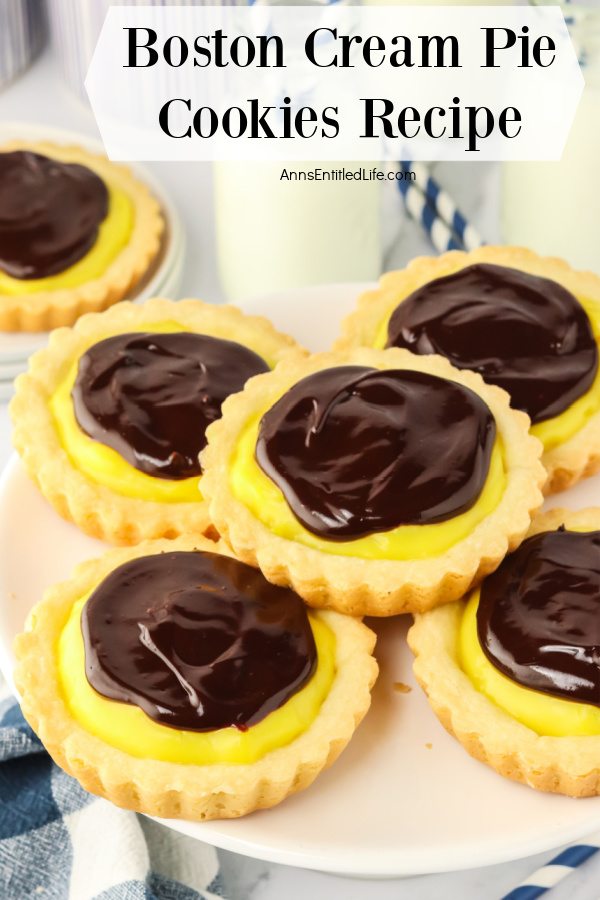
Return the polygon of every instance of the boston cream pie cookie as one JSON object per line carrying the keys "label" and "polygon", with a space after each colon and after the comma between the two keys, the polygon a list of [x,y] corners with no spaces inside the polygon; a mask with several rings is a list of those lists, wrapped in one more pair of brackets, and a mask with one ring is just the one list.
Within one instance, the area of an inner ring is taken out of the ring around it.
{"label": "boston cream pie cookie", "polygon": [[80,148],[43,143],[13,142],[0,147],[0,331],[44,331],[58,326],[71,324],[84,312],[101,310],[124,298],[148,271],[159,251],[164,225],[159,206],[146,187],[125,168]]}
{"label": "boston cream pie cookie", "polygon": [[600,375],[599,358],[600,328],[600,279],[591,273],[577,272],[560,260],[540,257],[527,250],[508,247],[483,247],[469,253],[451,252],[436,258],[417,258],[405,270],[384,275],[378,289],[362,295],[357,311],[346,320],[338,346],[404,347],[418,354],[438,353],[448,358],[456,367],[477,370],[486,381],[508,390],[514,406],[530,415],[532,431],[544,444],[543,462],[549,474],[545,492],[559,491],[600,469]]}
{"label": "boston cream pie cookie", "polygon": [[312,606],[359,615],[386,615],[428,608],[460,597],[474,581],[495,568],[508,550],[517,545],[529,526],[531,512],[541,504],[544,473],[539,460],[542,445],[528,434],[528,419],[510,408],[507,393],[485,384],[476,373],[456,370],[442,357],[420,357],[406,351],[358,349],[352,352],[319,354],[307,359],[284,360],[273,372],[251,379],[243,392],[225,401],[222,418],[207,429],[208,444],[202,455],[203,487],[214,525],[242,559],[259,566],[270,581],[291,586]]}
{"label": "boston cream pie cookie", "polygon": [[73,328],[54,331],[48,347],[31,357],[29,372],[18,378],[11,410],[14,426],[13,441],[32,479],[60,514],[88,533],[114,543],[134,543],[142,539],[205,532],[211,526],[202,493],[202,472],[198,456],[205,444],[205,428],[220,415],[221,404],[228,395],[241,390],[248,378],[267,371],[288,353],[304,355],[291,338],[277,332],[265,319],[246,316],[232,307],[217,307],[194,300],[173,301],[154,299],[142,305],[122,303],[102,313],[83,316]]}
{"label": "boston cream pie cookie", "polygon": [[535,519],[529,537],[466,600],[417,616],[408,638],[415,657],[415,673],[440,721],[474,757],[489,764],[501,774],[541,790],[577,796],[600,795],[600,670],[598,665],[600,590],[600,508],[574,512],[556,509]]}
{"label": "boston cream pie cookie", "polygon": [[149,814],[198,820],[235,817],[276,804],[310,784],[343,750],[370,705],[370,690],[378,670],[372,655],[375,635],[359,621],[330,612],[309,612],[296,593],[268,583],[259,571],[237,561],[224,546],[200,538],[147,542],[133,548],[114,550],[77,568],[70,580],[51,589],[31,613],[25,632],[17,637],[15,678],[24,714],[56,762],[87,789],[121,806]]}

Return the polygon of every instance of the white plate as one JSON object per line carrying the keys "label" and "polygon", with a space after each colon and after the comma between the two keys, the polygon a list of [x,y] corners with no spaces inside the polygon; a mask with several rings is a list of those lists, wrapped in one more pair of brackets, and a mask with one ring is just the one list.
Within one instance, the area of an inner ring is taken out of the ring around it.
{"label": "white plate", "polygon": [[[185,238],[179,215],[159,181],[144,166],[131,164],[132,172],[150,187],[162,209],[166,225],[165,239],[159,259],[153,266],[150,272],[132,293],[130,299],[143,300],[156,295],[174,296],[179,288],[185,247]],[[48,140],[60,144],[78,144],[93,153],[104,154],[104,148],[100,142],[85,135],[68,131],[25,123],[0,123],[0,144],[13,139]],[[29,355],[47,343],[47,333],[12,333],[0,331],[0,362],[26,361]]]}
{"label": "white plate", "polygon": [[8,403],[11,399],[13,395],[14,391],[14,380],[8,380],[0,382],[0,403]]}
{"label": "white plate", "polygon": [[26,361],[14,360],[5,362],[0,360],[0,380],[9,380],[16,377],[23,369]]}
{"label": "white plate", "polygon": [[[271,810],[259,812],[239,820],[204,823],[169,821],[168,826],[209,843],[257,858],[343,874],[368,877],[387,877],[483,866],[533,854],[585,836],[600,827],[600,798],[581,800],[542,794],[504,779],[485,766],[471,759],[438,723],[411,674],[411,656],[405,644],[406,617],[373,623],[379,635],[377,652],[381,670],[370,711],[343,756],[308,789]],[[29,481],[19,462],[12,460],[0,485],[0,666],[10,680],[13,663],[11,645],[28,612],[48,585],[67,576],[77,562],[100,552],[104,547],[59,518]],[[337,334],[340,317],[352,308],[359,288],[341,285],[286,293],[244,304],[249,311],[266,313],[316,350],[326,347]],[[596,477],[561,495],[556,502],[571,507],[600,504],[600,478]],[[413,686],[408,695],[393,690],[395,681]]]}

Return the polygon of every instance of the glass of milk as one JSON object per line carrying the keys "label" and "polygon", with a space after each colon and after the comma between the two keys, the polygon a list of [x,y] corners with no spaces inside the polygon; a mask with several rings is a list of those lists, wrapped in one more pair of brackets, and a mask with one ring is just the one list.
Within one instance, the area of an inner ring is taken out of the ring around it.
{"label": "glass of milk", "polygon": [[237,301],[245,297],[313,284],[352,281],[369,281],[377,278],[381,268],[380,205],[380,183],[375,181],[341,180],[306,181],[282,179],[282,172],[304,174],[320,169],[326,172],[336,172],[345,167],[353,171],[368,167],[365,163],[319,162],[266,163],[229,161],[214,163],[215,212],[218,260],[223,291],[229,300]]}
{"label": "glass of milk", "polygon": [[528,246],[542,255],[560,255],[575,267],[600,272],[600,7],[597,3],[563,2],[562,7],[581,63],[585,81],[585,89],[562,158],[559,162],[516,162],[503,164],[501,198],[502,235],[505,243]]}
{"label": "glass of milk", "polygon": [[[341,177],[341,170],[370,172],[374,164],[362,162],[267,162],[219,161],[213,167],[218,264],[222,288],[228,300],[236,301],[259,294],[317,284],[375,280],[381,272],[381,183],[374,178],[348,179]],[[299,0],[299,5],[326,6],[330,0]],[[296,5],[298,0],[262,0],[270,5]],[[323,172],[319,180],[313,179],[316,170]]]}

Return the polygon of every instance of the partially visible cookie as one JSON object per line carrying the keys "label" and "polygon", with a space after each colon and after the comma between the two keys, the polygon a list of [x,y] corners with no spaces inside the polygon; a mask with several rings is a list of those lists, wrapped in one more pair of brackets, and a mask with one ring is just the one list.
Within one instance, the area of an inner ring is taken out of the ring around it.
{"label": "partially visible cookie", "polygon": [[72,325],[82,313],[102,310],[127,296],[148,272],[160,252],[164,223],[159,205],[146,186],[125,167],[80,147],[41,142],[13,141],[0,147],[0,331],[46,331],[59,326]]}
{"label": "partially visible cookie", "polygon": [[449,252],[439,257],[414,259],[404,270],[383,275],[379,287],[362,295],[357,308],[344,322],[337,348],[346,350],[353,347],[403,347],[419,354],[437,353],[447,357],[453,365],[479,372],[486,381],[508,390],[513,406],[529,414],[533,432],[544,444],[543,462],[548,472],[546,494],[562,490],[600,469],[600,369],[599,365],[600,321],[600,278],[592,273],[575,271],[561,260],[542,257],[519,247],[485,247],[467,253]]}
{"label": "partially visible cookie", "polygon": [[341,753],[370,705],[370,690],[378,671],[372,655],[375,635],[359,621],[329,612],[309,612],[294,592],[268,584],[260,573],[235,559],[224,545],[196,537],[145,543],[133,548],[114,550],[77,568],[71,579],[49,590],[30,615],[25,632],[17,637],[15,678],[24,714],[55,761],[87,789],[123,807],[156,816],[199,820],[236,817],[276,804],[307,786]]}
{"label": "partially visible cookie", "polygon": [[13,441],[32,479],[56,510],[87,533],[114,543],[129,544],[143,539],[205,533],[212,527],[202,495],[202,478],[198,455],[205,443],[205,427],[220,414],[221,403],[227,395],[241,389],[248,377],[267,370],[288,354],[305,354],[291,338],[276,331],[266,319],[245,315],[233,307],[211,305],[192,299],[175,302],[156,298],[143,304],[121,303],[107,311],[82,317],[72,329],[59,329],[51,334],[49,345],[31,358],[28,372],[17,379],[15,396],[12,402]]}
{"label": "partially visible cookie", "polygon": [[434,711],[446,729],[457,738],[471,755],[489,765],[502,775],[540,790],[580,797],[600,794],[600,677],[597,660],[598,630],[598,602],[600,598],[600,509],[573,511],[555,509],[534,519],[528,539],[467,599],[416,617],[407,639],[415,656],[414,671]]}

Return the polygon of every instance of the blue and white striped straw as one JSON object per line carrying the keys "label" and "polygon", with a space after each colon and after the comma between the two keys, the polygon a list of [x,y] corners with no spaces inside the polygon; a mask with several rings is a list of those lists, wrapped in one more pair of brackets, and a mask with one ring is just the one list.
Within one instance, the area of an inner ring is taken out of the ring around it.
{"label": "blue and white striped straw", "polygon": [[436,250],[441,253],[451,250],[470,250],[481,246],[484,242],[476,230],[469,222],[450,196],[431,175],[426,165],[418,162],[404,161],[399,164],[403,174],[413,172],[415,176],[414,181],[403,178],[397,182],[409,214],[423,226]]}
{"label": "blue and white striped straw", "polygon": [[548,892],[594,855],[600,850],[600,831],[586,839],[584,843],[576,844],[565,849],[544,866],[540,868],[519,885],[504,896],[501,900],[536,900]]}

